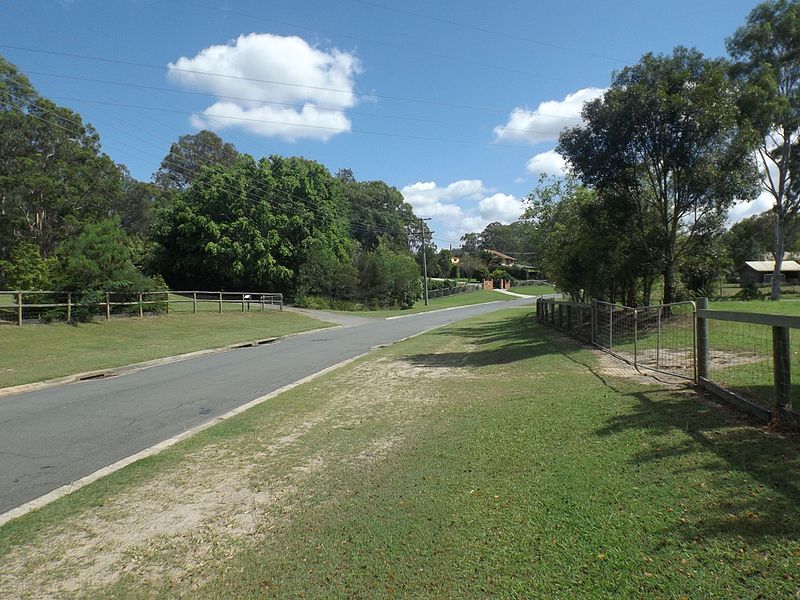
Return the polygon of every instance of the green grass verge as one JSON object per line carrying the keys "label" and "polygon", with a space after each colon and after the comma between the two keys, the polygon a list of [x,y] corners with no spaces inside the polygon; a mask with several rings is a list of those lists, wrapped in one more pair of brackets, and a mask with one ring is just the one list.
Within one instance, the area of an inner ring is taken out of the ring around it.
{"label": "green grass verge", "polygon": [[529,311],[514,309],[460,323],[379,352],[355,364],[282,395],[161,454],[131,466],[0,529],[0,596],[160,597],[351,597],[790,598],[800,590],[800,456],[795,442],[748,425],[744,419],[699,397],[609,376],[588,351],[532,325]]}
{"label": "green grass verge", "polygon": [[218,314],[211,313],[176,314],[139,318],[120,318],[76,325],[59,323],[47,325],[0,325],[0,354],[3,358],[0,368],[0,387],[24,384],[86,371],[113,367],[266,337],[275,337],[322,327],[329,325],[318,320],[294,313],[272,311]]}
{"label": "green grass verge", "polygon": [[529,286],[512,286],[509,291],[525,295],[539,296],[540,295],[552,294],[556,291],[554,286],[550,285],[533,285]]}

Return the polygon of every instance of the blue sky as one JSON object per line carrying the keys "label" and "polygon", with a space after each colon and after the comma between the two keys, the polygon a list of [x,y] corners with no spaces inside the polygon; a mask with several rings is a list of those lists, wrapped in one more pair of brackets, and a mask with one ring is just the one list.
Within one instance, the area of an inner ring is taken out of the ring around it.
{"label": "blue sky", "polygon": [[[148,180],[177,136],[208,127],[253,156],[296,155],[319,161],[333,172],[350,167],[359,180],[381,179],[401,190],[419,216],[430,217],[438,246],[456,245],[464,231],[480,231],[489,221],[513,221],[542,169],[552,173],[561,166],[552,151],[559,128],[579,123],[580,104],[608,86],[612,72],[634,62],[645,52],[668,53],[676,45],[694,46],[710,56],[725,56],[724,43],[757,3],[751,0],[484,1],[358,0],[283,2],[224,0],[10,0],[0,6],[0,53],[27,74],[41,94],[76,110],[99,131],[104,150],[140,179]],[[763,201],[734,208],[732,219],[769,206]]]}

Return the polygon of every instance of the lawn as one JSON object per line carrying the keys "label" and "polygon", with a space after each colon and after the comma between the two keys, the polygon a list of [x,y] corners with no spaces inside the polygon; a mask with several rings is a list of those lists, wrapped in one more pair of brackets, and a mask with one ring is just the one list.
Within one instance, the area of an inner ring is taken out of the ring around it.
{"label": "lawn", "polygon": [[416,597],[665,598],[790,598],[800,591],[800,454],[795,441],[752,426],[742,417],[695,395],[616,376],[605,359],[534,324],[529,310],[513,309],[455,324],[377,352],[349,366],[276,397],[165,452],[128,467],[0,529],[0,596],[7,597],[319,597],[352,598]]}
{"label": "lawn", "polygon": [[116,318],[109,321],[101,319],[91,323],[72,325],[61,323],[17,326],[8,324],[0,325],[0,388],[44,380],[76,373],[119,366],[168,356],[224,346],[234,343],[284,335],[327,326],[321,321],[294,313],[269,310],[265,312],[176,314],[139,318]]}
{"label": "lawn", "polygon": [[529,286],[512,286],[509,291],[525,295],[537,296],[551,294],[556,292],[555,286],[549,285],[531,285]]}

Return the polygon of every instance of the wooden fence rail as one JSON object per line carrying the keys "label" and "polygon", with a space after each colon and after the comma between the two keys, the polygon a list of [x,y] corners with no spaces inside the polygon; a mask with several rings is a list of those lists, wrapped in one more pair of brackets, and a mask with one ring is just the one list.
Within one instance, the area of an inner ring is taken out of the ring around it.
{"label": "wooden fence rail", "polygon": [[25,322],[74,321],[79,311],[92,316],[102,316],[107,320],[116,315],[132,316],[164,312],[168,314],[182,305],[191,304],[193,315],[204,304],[212,303],[220,314],[224,306],[235,305],[243,312],[254,307],[261,311],[274,306],[283,311],[283,295],[279,293],[212,291],[193,290],[185,291],[168,290],[149,292],[93,292],[89,294],[43,290],[0,290],[0,323],[13,323],[21,327]]}

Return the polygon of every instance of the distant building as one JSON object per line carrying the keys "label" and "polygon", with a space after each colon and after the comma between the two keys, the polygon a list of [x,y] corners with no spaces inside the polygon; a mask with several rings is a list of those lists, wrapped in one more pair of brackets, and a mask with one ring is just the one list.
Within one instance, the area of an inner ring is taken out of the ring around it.
{"label": "distant building", "polygon": [[494,250],[487,249],[485,252],[495,257],[499,258],[503,266],[513,266],[517,260],[515,258]]}
{"label": "distant building", "polygon": [[[746,261],[740,275],[740,282],[742,285],[750,283],[758,284],[771,284],[775,265],[775,261],[764,260],[762,261]],[[783,260],[781,268],[781,282],[792,283],[796,283],[800,282],[800,264],[793,260]]]}

